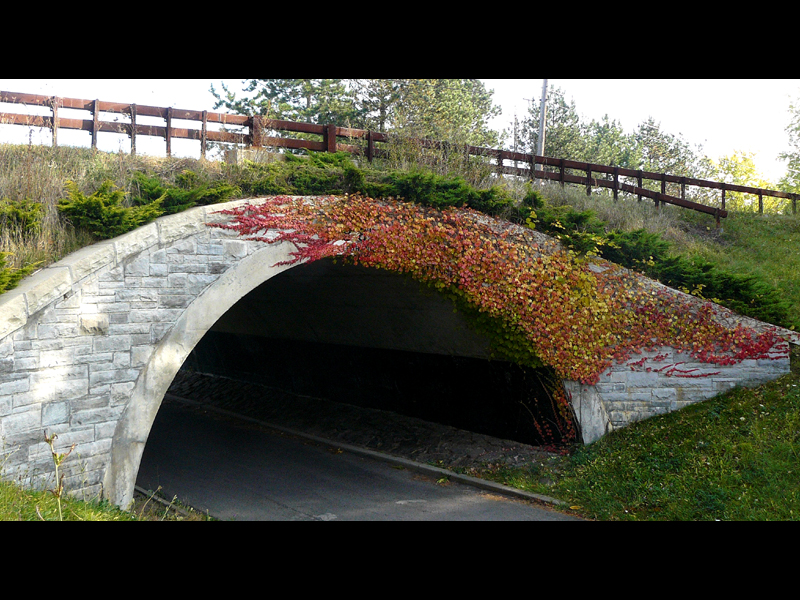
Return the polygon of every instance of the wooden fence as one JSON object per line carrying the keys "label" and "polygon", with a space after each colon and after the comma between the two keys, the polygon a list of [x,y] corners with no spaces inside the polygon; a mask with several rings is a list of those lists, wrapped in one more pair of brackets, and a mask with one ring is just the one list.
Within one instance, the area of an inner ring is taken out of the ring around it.
{"label": "wooden fence", "polygon": [[[131,153],[136,154],[136,136],[155,136],[165,139],[167,156],[171,156],[171,140],[175,138],[200,140],[201,156],[205,158],[209,142],[244,144],[251,147],[271,147],[331,152],[342,151],[365,156],[370,162],[376,157],[386,156],[387,150],[382,145],[392,140],[390,134],[360,129],[277,120],[259,116],[246,116],[200,111],[0,91],[0,102],[49,107],[51,115],[35,115],[0,112],[0,123],[49,128],[56,147],[59,128],[91,132],[91,146],[96,149],[98,132],[110,132],[129,135],[131,142]],[[620,191],[651,199],[658,206],[661,201],[715,216],[717,224],[726,216],[726,192],[739,192],[757,196],[759,212],[763,214],[763,197],[791,199],[793,214],[797,212],[797,194],[680,176],[467,145],[456,147],[445,142],[417,138],[414,142],[423,148],[456,150],[493,161],[498,173],[533,179],[537,178],[586,186],[587,196],[595,186],[611,189],[616,200]],[[719,206],[710,206],[686,199],[686,186],[721,190]],[[266,135],[270,130],[318,135],[322,141]],[[64,118],[58,111],[62,108],[89,110],[90,119]],[[101,112],[126,114],[130,122],[100,121]],[[240,132],[208,130],[210,123],[248,129]],[[164,121],[164,125],[148,125],[137,122],[138,117],[157,117]],[[200,128],[174,127],[174,120],[197,121]],[[668,195],[665,188],[668,183],[680,185],[680,196]],[[644,181],[660,182],[660,192],[643,187]],[[636,185],[621,181],[622,176],[636,181]],[[513,161],[516,166],[505,165],[505,161]],[[571,171],[580,171],[586,175],[576,175]]]}
{"label": "wooden fence", "polygon": [[[136,154],[136,136],[154,136],[164,138],[166,142],[166,152],[169,157],[172,153],[171,142],[174,138],[194,139],[201,141],[201,156],[206,157],[208,141],[230,143],[248,143],[249,134],[208,130],[209,123],[247,127],[251,121],[250,117],[205,111],[188,110],[93,100],[53,97],[48,96],[0,91],[0,102],[49,107],[52,113],[48,116],[0,112],[0,124],[17,124],[32,127],[42,127],[50,129],[52,133],[53,145],[57,147],[58,129],[67,129],[87,131],[91,134],[91,146],[96,149],[98,133],[109,132],[128,135],[131,140],[131,153]],[[85,110],[90,112],[90,119],[65,118],[59,113],[62,108]],[[126,114],[131,122],[107,121],[100,120],[100,112]],[[173,125],[174,120],[200,121],[200,129],[181,128]],[[137,122],[140,117],[156,117],[164,120],[164,125],[148,125]]]}

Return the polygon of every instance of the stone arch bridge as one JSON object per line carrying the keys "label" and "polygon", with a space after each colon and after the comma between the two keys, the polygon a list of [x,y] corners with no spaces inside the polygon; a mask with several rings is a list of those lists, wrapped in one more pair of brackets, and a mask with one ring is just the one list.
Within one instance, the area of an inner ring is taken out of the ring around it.
{"label": "stone arch bridge", "polygon": [[[344,342],[378,347],[388,342],[394,348],[478,357],[487,356],[487,342],[469,330],[443,299],[401,286],[382,271],[340,270],[324,265],[322,275],[308,266],[272,266],[289,258],[294,247],[287,242],[271,245],[239,238],[232,232],[206,225],[224,218],[216,212],[248,201],[235,201],[161,218],[126,235],[87,247],[24,279],[19,287],[0,296],[0,461],[3,477],[32,487],[52,485],[52,456],[43,436],[56,433],[59,452],[75,444],[74,457],[62,465],[67,490],[101,496],[126,507],[132,499],[139,464],[147,438],[163,398],[176,373],[204,335],[214,327],[245,328],[272,321],[272,328],[287,327],[284,318],[248,320],[256,310],[266,311],[261,301],[231,317],[231,309],[270,279],[290,270],[300,279],[326,275],[330,296],[311,316],[304,314],[303,298],[285,298],[275,312],[294,305],[301,316],[295,322],[296,334],[316,340],[357,336]],[[565,381],[584,441],[588,443],[632,421],[673,410],[733,387],[771,380],[789,371],[789,360],[785,348],[769,360],[752,360],[725,367],[697,363],[664,347],[657,352],[685,368],[715,374],[700,378],[670,377],[667,370],[633,369],[627,364],[609,368],[594,387]],[[347,315],[359,319],[372,312],[368,327],[352,328]],[[797,333],[785,332],[785,338],[798,343]],[[388,319],[381,306],[389,305],[393,316]],[[347,290],[357,292],[337,304]],[[354,304],[365,304],[356,313]],[[338,330],[330,324],[341,320]],[[352,302],[360,294],[364,301]]]}

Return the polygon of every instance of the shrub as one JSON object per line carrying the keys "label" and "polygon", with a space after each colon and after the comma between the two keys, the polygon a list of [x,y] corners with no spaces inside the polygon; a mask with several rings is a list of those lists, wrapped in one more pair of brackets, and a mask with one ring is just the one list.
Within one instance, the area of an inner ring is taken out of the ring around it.
{"label": "shrub", "polygon": [[158,204],[163,214],[174,214],[199,205],[215,204],[224,201],[241,193],[240,188],[224,181],[217,181],[209,183],[200,182],[200,176],[193,171],[185,170],[176,176],[177,185],[165,185],[157,177],[149,177],[140,172],[133,175],[134,183],[140,192],[133,201],[134,205],[142,207]]}
{"label": "shrub", "polygon": [[4,197],[0,202],[0,226],[2,229],[14,231],[20,234],[25,235],[37,232],[41,228],[41,223],[44,213],[44,209],[42,205],[27,198],[21,201],[14,202]]}
{"label": "shrub", "polygon": [[69,199],[63,199],[58,202],[58,208],[69,220],[75,228],[85,230],[98,239],[107,239],[115,237],[153,220],[164,213],[158,200],[142,206],[128,207],[121,205],[126,193],[118,189],[110,180],[106,180],[96,191],[89,196],[84,195],[73,181],[66,181]]}
{"label": "shrub", "polygon": [[459,176],[445,176],[417,169],[408,172],[395,171],[385,177],[385,183],[382,190],[383,194],[402,198],[407,201],[440,209],[451,207],[466,207],[492,215],[498,215],[507,210],[511,210],[514,203],[508,191],[496,185],[484,190],[479,190],[470,185]]}
{"label": "shrub", "polygon": [[568,205],[553,207],[537,192],[529,190],[522,202],[522,207],[531,206],[531,216],[527,219],[530,226],[559,238],[564,246],[579,254],[597,254],[609,261],[640,272],[666,285],[705,299],[711,300],[741,314],[769,323],[790,328],[794,326],[790,317],[791,306],[776,289],[757,277],[734,274],[700,258],[672,254],[672,245],[659,234],[642,229],[630,231],[606,231],[606,223],[596,217],[592,210],[577,211]]}
{"label": "shrub", "polygon": [[0,252],[0,294],[14,288],[22,278],[33,272],[39,265],[39,263],[25,265],[24,267],[17,269],[6,265],[6,257],[10,254],[6,252]]}
{"label": "shrub", "polygon": [[602,249],[602,257],[627,267],[636,269],[668,286],[714,301],[741,314],[770,323],[792,328],[789,316],[790,306],[775,288],[756,277],[734,274],[698,257],[691,258],[681,255],[670,255],[671,245],[657,234],[641,230],[627,232],[611,232],[608,237],[612,243]]}

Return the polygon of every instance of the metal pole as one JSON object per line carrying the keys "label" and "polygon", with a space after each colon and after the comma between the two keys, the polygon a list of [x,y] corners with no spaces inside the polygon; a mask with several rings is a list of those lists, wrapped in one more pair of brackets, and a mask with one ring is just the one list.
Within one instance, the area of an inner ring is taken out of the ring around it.
{"label": "metal pole", "polygon": [[[541,103],[540,106],[540,119],[536,154],[540,156],[544,155],[545,126],[546,112],[547,81],[547,79],[544,79],[543,82]],[[541,167],[543,170],[543,165]]]}

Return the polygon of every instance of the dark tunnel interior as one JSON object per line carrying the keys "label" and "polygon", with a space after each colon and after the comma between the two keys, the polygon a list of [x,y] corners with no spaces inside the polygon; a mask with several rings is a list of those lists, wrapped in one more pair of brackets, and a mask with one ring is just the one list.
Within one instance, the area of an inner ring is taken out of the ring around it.
{"label": "dark tunnel interior", "polygon": [[285,392],[386,411],[533,445],[560,441],[542,439],[531,417],[553,421],[552,403],[542,381],[543,371],[489,358],[489,341],[471,329],[449,300],[428,287],[397,273],[343,264],[327,259],[289,269],[259,286],[228,311],[200,341],[184,364],[183,371],[215,375],[276,388]]}

